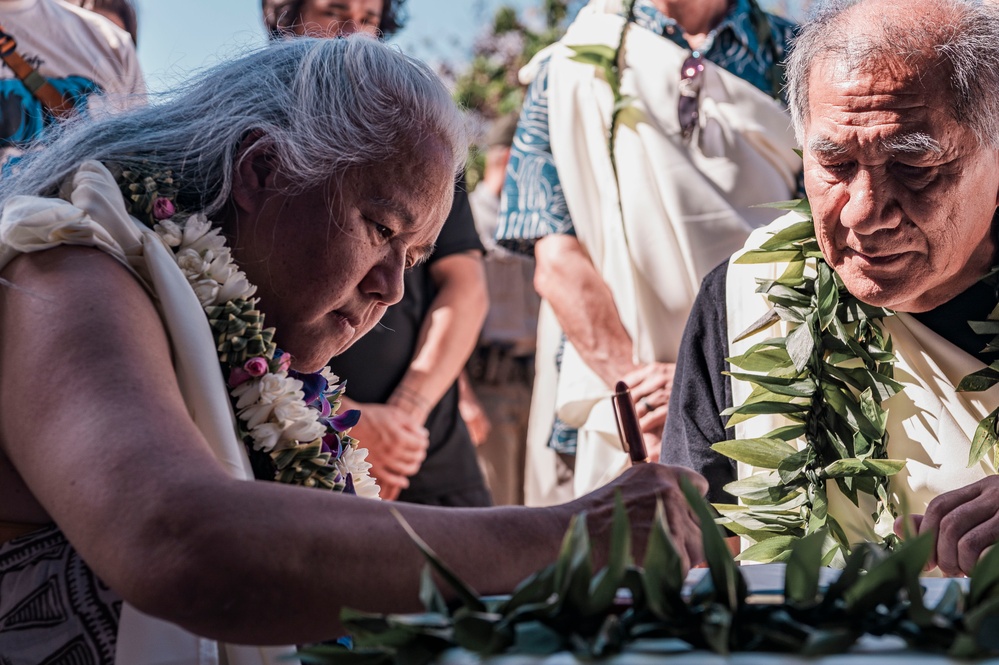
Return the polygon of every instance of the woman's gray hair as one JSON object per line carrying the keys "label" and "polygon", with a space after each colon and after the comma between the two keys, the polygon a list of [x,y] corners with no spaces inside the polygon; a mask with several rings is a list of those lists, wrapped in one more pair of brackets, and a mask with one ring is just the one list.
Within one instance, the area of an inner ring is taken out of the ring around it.
{"label": "woman's gray hair", "polygon": [[170,171],[181,186],[180,201],[212,213],[221,210],[229,200],[236,158],[243,139],[258,132],[273,156],[275,168],[285,174],[297,193],[328,182],[337,174],[402,159],[425,137],[438,137],[452,160],[455,173],[463,166],[468,147],[465,119],[441,81],[427,66],[374,39],[359,35],[344,39],[291,39],[278,42],[238,59],[212,68],[163,102],[96,119],[71,122],[41,149],[33,151],[15,167],[16,175],[0,179],[0,204],[15,194],[49,194],[84,161],[95,160],[148,171]]}
{"label": "woman's gray hair", "polygon": [[799,142],[803,142],[803,132],[809,109],[808,79],[813,67],[817,62],[839,61],[853,69],[922,59],[930,64],[935,60],[946,69],[950,87],[950,105],[954,118],[970,128],[983,146],[999,149],[999,5],[979,0],[939,0],[951,19],[941,24],[938,13],[923,13],[914,7],[902,24],[886,17],[879,29],[865,28],[859,36],[853,29],[848,11],[868,0],[826,0],[813,7],[813,12],[793,43],[787,63],[788,97],[792,119]]}

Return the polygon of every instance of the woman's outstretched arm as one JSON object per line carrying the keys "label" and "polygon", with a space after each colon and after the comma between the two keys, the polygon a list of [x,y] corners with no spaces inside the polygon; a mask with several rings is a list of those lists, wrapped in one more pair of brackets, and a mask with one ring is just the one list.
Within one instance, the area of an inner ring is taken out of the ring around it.
{"label": "woman's outstretched arm", "polygon": [[[101,579],[140,610],[179,624],[201,635],[241,643],[287,643],[317,641],[337,634],[339,610],[345,606],[374,611],[418,610],[418,583],[423,560],[385,503],[271,482],[244,482],[227,476],[192,421],[175,379],[169,344],[150,297],[120,263],[95,249],[63,247],[16,258],[0,275],[13,285],[0,288],[0,447],[46,511]],[[591,532],[600,549],[609,533],[614,488],[608,487],[573,503],[549,508],[442,509],[400,504],[395,507],[436,552],[481,593],[502,592],[553,559],[572,513],[589,510]],[[677,487],[680,469],[649,464],[628,473],[617,483],[632,514],[637,552],[642,552],[657,495],[664,496],[677,541],[690,559],[699,559],[699,534]]]}

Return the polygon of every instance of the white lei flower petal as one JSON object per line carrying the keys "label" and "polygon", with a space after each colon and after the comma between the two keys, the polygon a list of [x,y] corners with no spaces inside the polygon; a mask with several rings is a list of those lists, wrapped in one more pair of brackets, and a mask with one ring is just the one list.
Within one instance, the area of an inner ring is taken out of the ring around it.
{"label": "white lei flower petal", "polygon": [[379,498],[380,489],[373,477],[368,474],[372,464],[366,461],[368,450],[364,448],[359,448],[348,447],[337,462],[338,469],[342,475],[351,474],[356,495],[366,498]]}
{"label": "white lei flower petal", "polygon": [[170,248],[175,248],[181,245],[183,237],[183,228],[178,224],[172,220],[164,220],[154,226],[154,230],[164,241]]}
{"label": "white lei flower petal", "polygon": [[267,422],[256,426],[249,430],[250,435],[253,440],[253,445],[254,449],[266,452],[271,452],[279,442],[282,430],[278,424]]}

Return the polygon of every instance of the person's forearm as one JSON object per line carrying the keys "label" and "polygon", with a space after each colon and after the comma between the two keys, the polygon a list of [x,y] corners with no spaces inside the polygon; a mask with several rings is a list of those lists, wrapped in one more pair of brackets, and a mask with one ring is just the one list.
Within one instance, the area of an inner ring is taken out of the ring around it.
{"label": "person's forearm", "polygon": [[[419,611],[419,582],[425,560],[385,503],[270,483],[231,482],[214,491],[194,490],[177,497],[176,514],[196,515],[191,521],[171,525],[188,533],[170,540],[177,531],[161,532],[154,537],[172,541],[163,548],[182,554],[166,570],[158,566],[144,593],[133,599],[140,609],[178,623],[199,634],[238,643],[302,643],[328,639],[340,633],[339,614],[343,607],[375,612]],[[482,595],[509,592],[525,577],[556,558],[559,533],[569,525],[566,511],[507,508],[442,510],[409,504],[395,504],[395,508],[440,558]],[[449,598],[454,596],[442,583],[441,588]],[[294,519],[296,515],[310,515],[309,520]]]}
{"label": "person's forearm", "polygon": [[482,260],[477,252],[450,256],[440,260],[431,267],[431,273],[438,287],[438,291],[422,324],[414,356],[406,372],[389,401],[403,408],[420,409],[424,418],[457,379],[474,348],[488,309],[488,297]]}
{"label": "person's forearm", "polygon": [[552,235],[539,240],[535,249],[536,262],[535,285],[538,293],[549,302],[566,336],[587,365],[610,386],[635,369],[632,341],[621,320],[611,291],[576,238],[568,235]]}

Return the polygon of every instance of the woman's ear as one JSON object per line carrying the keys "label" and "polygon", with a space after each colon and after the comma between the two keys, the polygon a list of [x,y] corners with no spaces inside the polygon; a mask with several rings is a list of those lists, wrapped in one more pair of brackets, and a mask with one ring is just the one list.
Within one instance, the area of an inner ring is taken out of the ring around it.
{"label": "woman's ear", "polygon": [[266,199],[274,194],[277,188],[276,183],[278,177],[275,160],[271,144],[266,134],[259,130],[252,130],[241,142],[236,152],[231,195],[232,202],[238,212],[252,214],[257,213]]}

